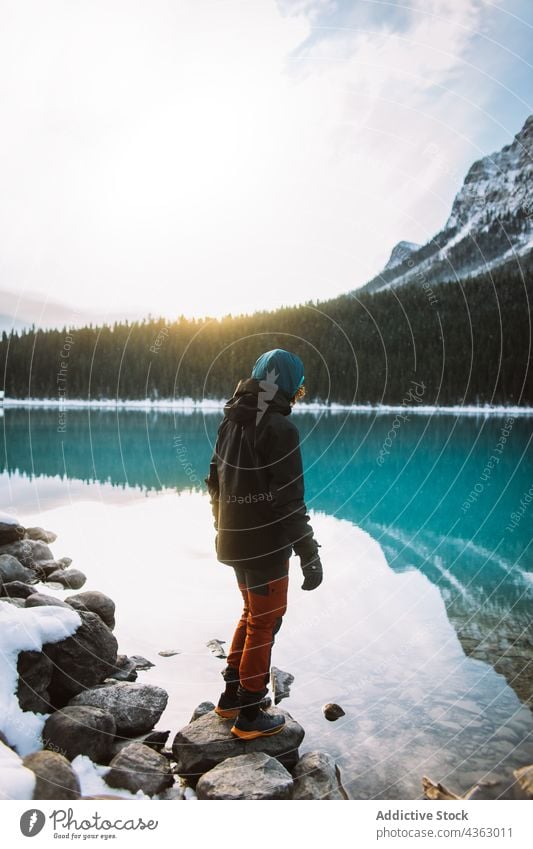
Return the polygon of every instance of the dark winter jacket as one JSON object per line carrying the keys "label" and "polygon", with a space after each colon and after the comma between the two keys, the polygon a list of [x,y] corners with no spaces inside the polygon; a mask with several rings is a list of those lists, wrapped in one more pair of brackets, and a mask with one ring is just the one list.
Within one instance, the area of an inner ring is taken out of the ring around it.
{"label": "dark winter jacket", "polygon": [[304,482],[298,429],[290,419],[291,407],[288,395],[276,384],[247,377],[239,382],[234,394],[224,407],[224,418],[220,424],[206,484],[210,495],[217,537],[217,559],[223,563],[256,571],[267,576],[270,567],[277,566],[291,555],[308,549],[313,533],[304,499]]}

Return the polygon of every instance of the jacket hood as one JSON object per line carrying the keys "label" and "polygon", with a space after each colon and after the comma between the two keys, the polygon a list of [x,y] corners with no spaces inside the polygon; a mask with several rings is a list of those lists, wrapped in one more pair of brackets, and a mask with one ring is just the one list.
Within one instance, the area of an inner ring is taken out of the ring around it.
{"label": "jacket hood", "polygon": [[252,370],[252,377],[259,381],[274,384],[283,392],[289,401],[304,381],[304,368],[302,360],[296,355],[285,350],[277,348],[264,353],[258,358]]}
{"label": "jacket hood", "polygon": [[291,414],[291,406],[288,399],[277,384],[253,378],[246,378],[240,380],[231,399],[227,401],[224,407],[224,414],[228,419],[242,424],[254,421],[259,422],[266,411],[271,410],[287,415]]}

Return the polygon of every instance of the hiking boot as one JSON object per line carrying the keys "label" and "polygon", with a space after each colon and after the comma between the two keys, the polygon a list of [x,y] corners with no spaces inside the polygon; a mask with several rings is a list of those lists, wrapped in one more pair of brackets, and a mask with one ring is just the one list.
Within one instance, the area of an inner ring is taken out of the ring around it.
{"label": "hiking boot", "polygon": [[237,696],[240,700],[241,708],[230,733],[243,740],[250,740],[265,736],[270,736],[283,730],[285,719],[282,715],[271,715],[262,710],[261,706],[267,693],[267,689],[257,692],[249,691],[239,685]]}
{"label": "hiking boot", "polygon": [[247,718],[245,710],[241,709],[231,730],[232,735],[244,740],[252,740],[261,737],[271,736],[282,731],[285,725],[285,717],[282,715],[271,715],[261,709],[259,709],[253,719]]}
{"label": "hiking boot", "polygon": [[221,718],[230,719],[234,719],[238,714],[241,703],[237,693],[239,686],[239,670],[227,665],[221,673],[226,683],[225,690],[220,696],[217,706],[215,707],[215,711]]}
{"label": "hiking boot", "polygon": [[240,710],[241,705],[236,693],[234,694],[230,694],[223,692],[220,696],[218,703],[214,710],[217,715],[225,719],[233,719],[237,717]]}
{"label": "hiking boot", "polygon": [[[238,716],[241,706],[241,701],[237,693],[229,693],[226,691],[221,694],[217,705],[214,710],[217,715],[225,719],[234,719]],[[264,697],[259,704],[260,709],[265,709],[271,706],[272,702],[270,697]]]}

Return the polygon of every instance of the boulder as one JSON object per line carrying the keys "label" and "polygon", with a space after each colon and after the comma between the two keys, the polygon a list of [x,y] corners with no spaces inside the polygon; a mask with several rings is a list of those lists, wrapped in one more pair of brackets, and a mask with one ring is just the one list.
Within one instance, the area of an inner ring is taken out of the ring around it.
{"label": "boulder", "polygon": [[80,798],[80,786],[78,778],[67,758],[56,752],[44,750],[29,754],[23,760],[23,766],[31,770],[37,776],[32,798],[36,800],[71,800]]}
{"label": "boulder", "polygon": [[25,606],[28,607],[46,606],[50,605],[68,608],[71,607],[63,601],[53,596],[47,595],[43,593],[36,592],[26,598]]}
{"label": "boulder", "polygon": [[165,757],[151,748],[141,743],[130,743],[119,752],[110,762],[110,769],[103,779],[111,788],[123,788],[134,794],[141,790],[149,796],[153,796],[163,791],[175,783],[169,762]]}
{"label": "boulder", "polygon": [[253,753],[230,757],[202,775],[197,784],[196,789],[198,799],[263,800],[290,799],[293,782],[291,775],[278,760],[262,752]]}
{"label": "boulder", "polygon": [[79,589],[85,584],[87,579],[85,575],[78,569],[69,568],[67,569],[59,569],[47,575],[47,581],[60,584],[62,586],[67,589]]}
{"label": "boulder", "polygon": [[41,651],[25,650],[19,652],[17,659],[18,680],[16,693],[20,707],[24,711],[31,711],[44,714],[49,713],[52,709],[50,704],[49,687],[52,678],[53,664],[49,657]]}
{"label": "boulder", "polygon": [[48,579],[49,575],[55,572],[65,570],[66,567],[62,560],[52,560],[50,561],[43,561],[39,562],[39,569],[45,579]]}
{"label": "boulder", "polygon": [[54,712],[46,721],[42,732],[43,742],[43,747],[58,752],[71,761],[79,754],[86,755],[96,763],[104,764],[108,763],[111,756],[111,751],[116,731],[115,720],[111,714],[98,708],[86,706],[69,706]]}
{"label": "boulder", "polygon": [[13,555],[3,552],[0,556],[0,578],[4,584],[16,581],[27,582],[35,579],[34,572],[26,567]]}
{"label": "boulder", "polygon": [[170,735],[170,731],[155,731],[148,734],[138,736],[133,739],[117,737],[114,742],[112,752],[113,757],[117,754],[124,748],[134,742],[147,746],[160,753],[165,753],[170,751],[164,747]]}
{"label": "boulder", "polygon": [[26,538],[37,541],[41,541],[47,544],[50,544],[56,541],[57,535],[53,532],[44,529],[38,526],[26,528],[25,534]]}
{"label": "boulder", "polygon": [[328,721],[335,721],[346,714],[341,706],[335,703],[328,703],[323,706],[323,713],[325,717]]}
{"label": "boulder", "polygon": [[118,654],[117,657],[116,667],[114,672],[109,677],[117,680],[134,682],[137,678],[137,668],[134,662],[125,655]]}
{"label": "boulder", "polygon": [[116,638],[99,616],[91,612],[76,611],[82,622],[74,634],[59,642],[46,645],[45,651],[54,663],[54,667],[50,691],[52,703],[57,707],[63,706],[75,695],[100,683],[115,670],[118,644]]}
{"label": "boulder", "polygon": [[292,798],[296,800],[338,800],[347,799],[340,783],[338,769],[332,756],[323,752],[308,752],[303,755],[294,768],[292,772],[294,783]]}
{"label": "boulder", "polygon": [[[115,626],[115,620],[114,616],[115,610],[115,604],[110,597],[99,591],[86,591],[72,596],[67,597],[65,601],[77,610],[88,610],[99,615],[103,622],[112,630]],[[71,573],[77,570],[68,570],[65,574]]]}
{"label": "boulder", "polygon": [[25,607],[25,600],[20,598],[0,597],[0,602],[8,603],[14,606],[22,608]]}
{"label": "boulder", "polygon": [[190,722],[193,722],[208,713],[214,710],[215,706],[212,702],[208,701],[204,701],[195,708],[191,717]]}
{"label": "boulder", "polygon": [[18,580],[2,583],[1,591],[2,597],[19,598],[25,599],[30,595],[37,592],[36,588]]}
{"label": "boulder", "polygon": [[118,735],[133,736],[149,732],[159,720],[167,704],[169,694],[163,689],[153,685],[141,683],[117,682],[112,686],[101,686],[85,690],[70,700],[70,705],[90,705],[102,708],[114,716]]}
{"label": "boulder", "polygon": [[294,681],[294,677],[293,675],[274,666],[271,666],[271,686],[275,704],[277,705],[281,700],[290,696],[290,686]]}
{"label": "boulder", "polygon": [[24,528],[15,522],[11,523],[0,521],[0,545],[10,544],[21,540],[24,536]]}
{"label": "boulder", "polygon": [[129,657],[130,661],[135,664],[135,668],[138,670],[145,670],[151,668],[156,665],[150,661],[142,656],[134,655]]}
{"label": "boulder", "polygon": [[165,731],[153,731],[146,736],[143,742],[145,745],[160,753],[162,752],[167,742],[170,735],[170,730]]}
{"label": "boulder", "polygon": [[224,720],[213,712],[206,713],[176,733],[172,747],[178,774],[194,785],[200,776],[228,758],[256,752],[263,752],[277,759],[288,769],[295,766],[299,758],[298,748],[304,737],[304,730],[288,713],[277,708],[273,708],[268,712],[285,715],[286,724],[282,731],[269,737],[246,741],[239,739],[231,734],[232,720]]}
{"label": "boulder", "polygon": [[44,561],[54,560],[53,555],[49,547],[44,542],[25,539],[6,545],[2,545],[0,549],[0,555],[8,554],[14,556],[24,567],[31,568],[35,562]]}

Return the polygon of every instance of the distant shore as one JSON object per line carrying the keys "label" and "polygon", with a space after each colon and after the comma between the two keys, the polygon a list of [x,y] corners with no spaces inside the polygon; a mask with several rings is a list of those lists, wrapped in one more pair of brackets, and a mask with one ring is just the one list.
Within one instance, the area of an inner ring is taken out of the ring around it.
{"label": "distant shore", "polygon": [[[94,399],[90,400],[72,399],[4,398],[3,407],[23,407],[77,409],[85,408],[104,409],[119,409],[188,412],[219,413],[228,399],[203,399],[199,401],[191,398],[149,400]],[[403,405],[361,404],[345,405],[334,402],[327,404],[320,402],[305,403],[299,402],[293,408],[293,413],[341,413],[346,412],[383,414],[405,412],[428,415],[435,414],[488,416],[493,415],[506,416],[533,415],[533,407],[473,405],[434,406],[430,405]]]}

